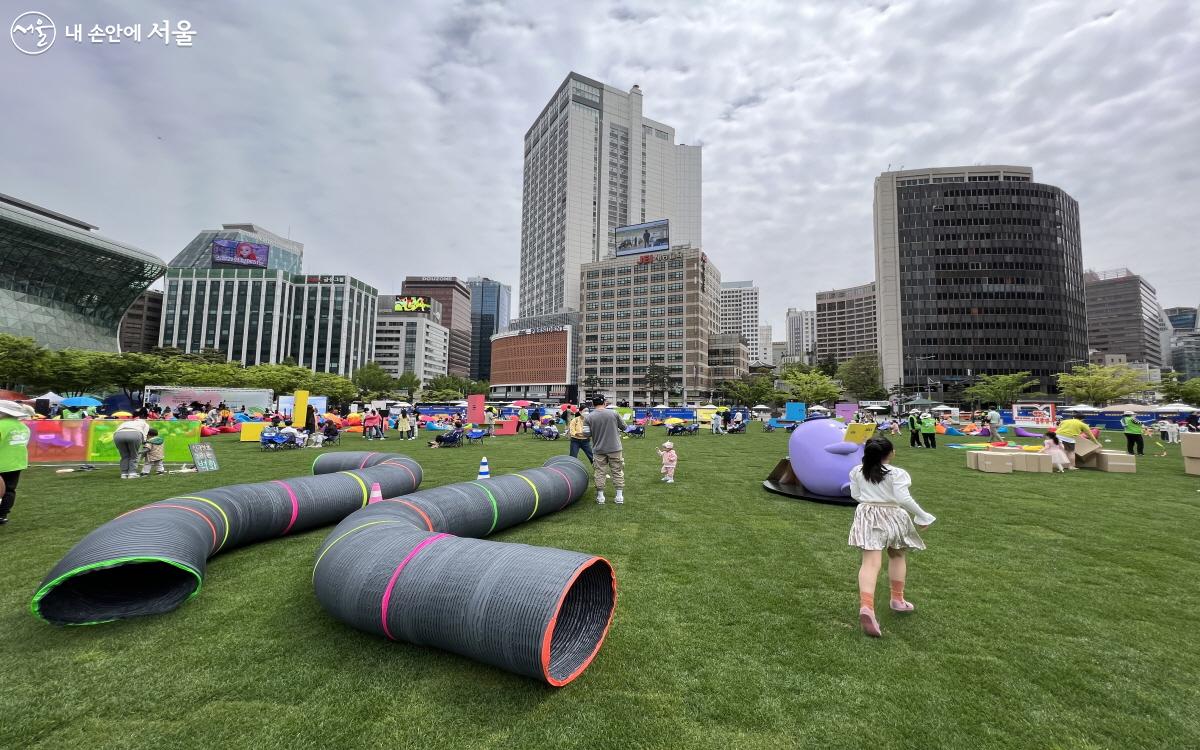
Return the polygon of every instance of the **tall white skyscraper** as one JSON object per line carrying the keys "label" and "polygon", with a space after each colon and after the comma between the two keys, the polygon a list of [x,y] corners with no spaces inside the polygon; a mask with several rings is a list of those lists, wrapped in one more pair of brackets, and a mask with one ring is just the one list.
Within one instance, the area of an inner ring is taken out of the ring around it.
{"label": "tall white skyscraper", "polygon": [[798,358],[806,364],[815,364],[816,338],[816,310],[801,310],[794,308],[789,308],[786,313],[787,343],[787,355]]}
{"label": "tall white skyscraper", "polygon": [[[747,341],[749,359],[751,363],[764,361],[759,328],[759,288],[751,281],[722,282],[720,293],[720,313],[719,317],[721,333],[737,333]],[[768,333],[767,345],[769,349],[770,341]]]}
{"label": "tall white skyscraper", "polygon": [[525,135],[519,316],[523,318],[580,309],[580,266],[613,255],[612,229],[662,219],[669,220],[670,246],[701,248],[701,147],[676,144],[674,128],[642,116],[642,92],[636,85],[626,92],[571,72]]}
{"label": "tall white skyscraper", "polygon": [[772,325],[759,325],[757,331],[758,344],[757,342],[758,358],[750,363],[775,364],[772,352]]}

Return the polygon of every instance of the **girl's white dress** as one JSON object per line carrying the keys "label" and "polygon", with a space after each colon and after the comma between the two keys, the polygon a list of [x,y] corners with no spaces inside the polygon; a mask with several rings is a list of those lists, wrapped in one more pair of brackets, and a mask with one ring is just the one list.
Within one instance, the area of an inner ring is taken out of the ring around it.
{"label": "girl's white dress", "polygon": [[926,549],[914,523],[927,526],[937,520],[934,516],[924,511],[912,497],[909,490],[912,480],[908,473],[899,467],[887,466],[885,476],[880,483],[872,483],[863,476],[861,464],[850,471],[851,496],[858,502],[849,536],[849,545],[866,550],[901,549]]}

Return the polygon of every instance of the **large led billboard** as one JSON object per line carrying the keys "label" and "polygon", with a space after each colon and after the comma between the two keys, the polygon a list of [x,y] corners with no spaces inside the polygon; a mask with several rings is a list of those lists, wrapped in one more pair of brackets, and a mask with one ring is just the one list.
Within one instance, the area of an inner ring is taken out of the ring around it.
{"label": "large led billboard", "polygon": [[669,238],[669,220],[664,219],[640,224],[622,227],[618,227],[613,230],[616,256],[631,255],[668,249],[670,245]]}
{"label": "large led billboard", "polygon": [[268,268],[269,245],[228,239],[217,239],[212,242],[212,261],[215,263],[251,267]]}
{"label": "large led billboard", "polygon": [[431,308],[431,299],[426,296],[397,296],[394,300],[393,310],[396,312],[428,312]]}

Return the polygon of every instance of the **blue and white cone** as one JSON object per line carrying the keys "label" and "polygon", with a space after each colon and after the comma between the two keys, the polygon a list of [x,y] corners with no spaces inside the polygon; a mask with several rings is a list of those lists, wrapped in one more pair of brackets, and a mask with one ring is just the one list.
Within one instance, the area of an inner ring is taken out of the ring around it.
{"label": "blue and white cone", "polygon": [[490,471],[488,461],[486,457],[482,457],[480,463],[477,480],[487,479],[490,478]]}

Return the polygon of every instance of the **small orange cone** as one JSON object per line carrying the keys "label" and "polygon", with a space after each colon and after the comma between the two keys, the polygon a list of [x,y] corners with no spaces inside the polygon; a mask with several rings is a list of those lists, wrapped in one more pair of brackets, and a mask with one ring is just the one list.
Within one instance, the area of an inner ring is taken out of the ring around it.
{"label": "small orange cone", "polygon": [[368,504],[372,504],[384,500],[379,482],[372,483]]}

